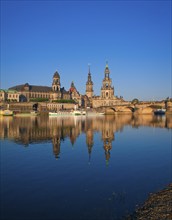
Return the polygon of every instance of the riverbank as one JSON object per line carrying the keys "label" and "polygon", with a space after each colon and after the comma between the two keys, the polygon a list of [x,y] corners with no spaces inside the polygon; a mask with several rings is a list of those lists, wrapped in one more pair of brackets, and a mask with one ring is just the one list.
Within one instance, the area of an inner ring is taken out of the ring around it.
{"label": "riverbank", "polygon": [[154,194],[150,195],[150,196],[143,205],[143,206],[139,208],[135,211],[133,215],[127,217],[126,220],[149,220],[171,220],[172,218],[172,183],[169,185],[164,189]]}

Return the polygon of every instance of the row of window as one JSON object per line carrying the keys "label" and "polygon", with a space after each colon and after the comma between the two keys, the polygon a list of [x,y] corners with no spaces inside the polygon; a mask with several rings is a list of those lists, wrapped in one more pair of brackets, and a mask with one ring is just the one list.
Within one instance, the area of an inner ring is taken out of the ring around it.
{"label": "row of window", "polygon": [[47,105],[48,109],[51,110],[59,110],[63,107],[62,106],[61,104],[50,104],[52,105]]}
{"label": "row of window", "polygon": [[29,98],[49,98],[50,97],[49,94],[42,94],[30,93],[29,96]]}
{"label": "row of window", "polygon": [[17,94],[8,94],[8,98],[14,98],[18,99],[19,97],[19,95]]}
{"label": "row of window", "polygon": [[[49,98],[53,99],[54,97],[54,95],[46,94],[41,94],[37,93],[39,94],[35,93],[30,93],[29,96],[29,98]],[[66,95],[65,97],[65,94],[63,98],[67,98],[66,99],[70,97]],[[61,94],[57,94],[59,95],[56,97],[61,98]]]}

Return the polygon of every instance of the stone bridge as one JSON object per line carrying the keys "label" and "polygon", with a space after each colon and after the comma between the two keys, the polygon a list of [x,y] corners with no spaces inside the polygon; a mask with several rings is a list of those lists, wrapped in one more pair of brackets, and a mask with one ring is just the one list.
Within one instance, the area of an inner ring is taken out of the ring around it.
{"label": "stone bridge", "polygon": [[151,114],[157,109],[161,108],[165,108],[167,111],[172,113],[172,102],[164,103],[166,102],[153,102],[155,103],[149,102],[141,102],[143,103],[135,104],[129,104],[131,103],[125,104],[112,106],[100,107],[96,109],[99,112],[105,112],[105,114],[115,114],[126,113],[143,114]]}
{"label": "stone bridge", "polygon": [[[152,114],[156,109],[160,108],[164,108],[166,109],[166,113],[172,114],[172,101],[167,101],[169,102],[141,102],[138,104],[132,104],[129,102],[123,102],[123,103],[119,105],[109,106],[103,106],[95,109],[93,110],[99,112],[103,112],[106,114],[120,114],[124,113],[129,114],[133,113],[136,114]],[[43,112],[50,110],[53,108],[57,109],[61,109],[63,104],[63,108],[68,109],[74,109],[74,104],[62,103],[64,104],[56,103],[36,103],[28,102],[25,102],[21,103],[10,103],[9,105],[9,109],[15,111],[25,112],[32,111],[36,107],[38,111]],[[7,108],[7,102],[5,105],[2,103],[4,109]],[[1,107],[1,102],[0,105]]]}

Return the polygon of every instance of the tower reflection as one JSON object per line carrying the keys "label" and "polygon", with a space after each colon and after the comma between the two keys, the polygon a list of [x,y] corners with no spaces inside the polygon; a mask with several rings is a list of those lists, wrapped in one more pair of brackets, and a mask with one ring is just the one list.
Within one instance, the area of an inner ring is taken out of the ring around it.
{"label": "tower reflection", "polygon": [[9,139],[20,144],[24,146],[28,146],[32,143],[40,143],[46,141],[51,141],[53,149],[52,150],[56,159],[60,158],[60,154],[61,150],[60,148],[62,139],[64,141],[69,138],[71,145],[74,145],[77,139],[81,134],[85,134],[87,149],[88,147],[88,157],[89,163],[91,160],[91,154],[94,144],[94,134],[97,132],[101,133],[102,143],[102,150],[104,150],[106,163],[108,164],[110,159],[110,153],[112,149],[115,138],[115,133],[118,131],[122,132],[123,128],[128,125],[133,127],[146,126],[166,128],[168,129],[172,128],[172,119],[169,114],[165,117],[159,117],[151,115],[142,115],[138,116],[126,115],[120,115],[116,116],[110,116],[88,117],[73,116],[67,117],[54,117],[50,118],[46,117],[0,117],[0,139]]}

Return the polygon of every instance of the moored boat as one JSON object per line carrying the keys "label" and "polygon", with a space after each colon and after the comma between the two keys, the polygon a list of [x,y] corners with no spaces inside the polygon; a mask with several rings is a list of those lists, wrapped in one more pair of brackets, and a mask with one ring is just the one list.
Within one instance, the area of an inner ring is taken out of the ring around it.
{"label": "moored boat", "polygon": [[57,116],[55,117],[60,116],[72,116],[72,112],[68,111],[59,111],[57,112],[49,112],[49,116]]}
{"label": "moored boat", "polygon": [[101,115],[105,115],[105,112],[100,112],[97,114]]}
{"label": "moored boat", "polygon": [[49,116],[58,116],[58,113],[56,112],[49,112]]}
{"label": "moored boat", "polygon": [[86,115],[86,111],[80,110],[74,110],[72,113],[72,115]]}
{"label": "moored boat", "polygon": [[158,109],[154,111],[154,114],[157,115],[164,115],[166,111],[166,109]]}
{"label": "moored boat", "polygon": [[63,111],[53,112],[49,112],[49,116],[75,116],[86,115],[86,111],[76,110],[72,111]]}
{"label": "moored boat", "polygon": [[35,111],[31,111],[30,113],[32,116],[36,116],[39,115],[39,112]]}
{"label": "moored boat", "polygon": [[8,110],[1,110],[0,113],[2,116],[13,116],[13,111],[6,109]]}

